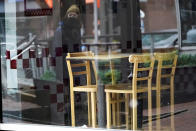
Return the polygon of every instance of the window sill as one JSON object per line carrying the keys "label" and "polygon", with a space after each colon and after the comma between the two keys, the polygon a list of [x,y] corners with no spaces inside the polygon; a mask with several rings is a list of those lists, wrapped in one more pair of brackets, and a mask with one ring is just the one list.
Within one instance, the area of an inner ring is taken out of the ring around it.
{"label": "window sill", "polygon": [[[20,124],[12,124],[2,123],[4,124],[0,124],[0,130],[5,130],[20,131],[28,131],[26,130],[35,131],[45,131],[43,130],[52,131],[66,131],[64,130],[69,131],[80,131],[82,128],[82,131],[88,131],[92,130],[92,129],[93,128],[88,128],[76,127],[74,128],[66,126],[61,126],[51,125],[47,125],[31,124],[25,124],[27,123],[23,124],[22,123]],[[96,128],[94,129],[93,130],[105,131],[109,129],[104,129]],[[116,130],[118,129],[110,129],[112,130]],[[118,130],[119,131],[119,128]]]}
{"label": "window sill", "polygon": [[181,49],[179,50],[185,51],[189,51],[196,50],[196,46],[188,46],[190,47],[186,46],[188,47],[181,47]]}

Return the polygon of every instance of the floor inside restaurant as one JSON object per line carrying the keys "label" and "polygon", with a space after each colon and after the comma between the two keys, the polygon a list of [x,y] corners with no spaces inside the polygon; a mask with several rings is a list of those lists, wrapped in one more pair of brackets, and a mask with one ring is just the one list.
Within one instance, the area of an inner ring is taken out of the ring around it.
{"label": "floor inside restaurant", "polygon": [[[192,101],[192,102],[181,103],[179,104],[175,104],[175,113],[174,117],[175,125],[175,131],[183,131],[187,130],[188,131],[192,131],[196,130],[196,101]],[[161,129],[164,130],[171,130],[170,115],[168,114],[169,110],[169,106],[165,106],[161,108],[161,114],[163,114],[161,117]],[[9,98],[4,98],[3,101],[4,108],[3,108],[5,112],[9,114],[9,112],[14,111],[11,113],[15,114],[13,112],[18,112],[16,111],[21,109],[20,108],[17,104],[17,102],[12,102],[14,101]],[[15,117],[8,115],[4,115],[3,121],[5,122],[3,123],[33,123],[35,122],[31,122],[27,119],[20,120],[20,117]],[[46,121],[47,118],[42,118],[45,117],[46,117],[49,112],[45,112],[44,109],[39,106],[38,105],[26,102],[26,104],[24,101],[23,105],[26,111],[29,107],[30,108],[38,110],[43,110],[41,111],[46,113],[44,114],[40,114],[40,117],[41,119]],[[153,130],[157,130],[156,127],[156,119],[154,119],[153,122]],[[143,124],[143,130],[148,130],[148,124],[144,122],[146,124]],[[147,110],[144,110],[143,115],[146,116],[147,116]],[[80,109],[81,112],[77,114],[78,115],[86,114],[81,110]],[[80,120],[77,119],[77,120],[80,124],[81,121],[86,121],[86,119]],[[153,108],[153,115],[155,115],[156,108]],[[12,103],[11,105],[8,103]],[[37,123],[39,123],[38,120]],[[47,123],[48,122],[44,123],[47,124]]]}

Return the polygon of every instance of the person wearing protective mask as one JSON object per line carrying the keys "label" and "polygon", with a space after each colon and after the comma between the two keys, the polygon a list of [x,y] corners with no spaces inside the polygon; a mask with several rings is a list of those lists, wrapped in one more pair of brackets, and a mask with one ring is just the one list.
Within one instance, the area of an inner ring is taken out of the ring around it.
{"label": "person wearing protective mask", "polygon": [[78,52],[80,51],[81,39],[81,35],[80,30],[81,26],[80,19],[80,11],[77,5],[74,4],[70,6],[67,10],[63,20],[63,30],[62,28],[63,34],[63,44],[64,46],[67,50],[67,52]]}
{"label": "person wearing protective mask", "polygon": [[[76,4],[72,4],[67,10],[65,15],[63,19],[62,32],[62,34],[63,48],[66,53],[79,52],[80,52],[81,40],[81,35],[80,30],[81,26],[80,17],[80,11],[77,5]],[[75,96],[76,102],[81,102],[81,94],[77,93],[75,93]],[[81,79],[82,78],[78,77],[76,79],[75,77],[76,84],[79,85],[81,84]],[[68,76],[68,75],[69,74],[65,75]]]}

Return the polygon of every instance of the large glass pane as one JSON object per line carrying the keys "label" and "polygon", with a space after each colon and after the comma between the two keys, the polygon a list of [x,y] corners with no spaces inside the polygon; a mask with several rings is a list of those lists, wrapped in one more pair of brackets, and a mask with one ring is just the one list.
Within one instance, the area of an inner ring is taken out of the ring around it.
{"label": "large glass pane", "polygon": [[[176,0],[4,0],[0,5],[0,29],[2,90],[3,98],[3,123],[31,123],[55,125],[90,128],[103,128],[137,130],[181,130],[182,126],[188,130],[194,130],[195,119],[194,115],[195,91],[194,87],[195,83],[195,79],[194,75],[196,62],[194,50],[180,50],[178,38],[176,6]],[[182,46],[189,39],[188,34],[194,34],[194,29],[190,29],[194,24],[194,1],[183,2],[179,0],[182,23]],[[190,16],[184,17],[188,10]]]}

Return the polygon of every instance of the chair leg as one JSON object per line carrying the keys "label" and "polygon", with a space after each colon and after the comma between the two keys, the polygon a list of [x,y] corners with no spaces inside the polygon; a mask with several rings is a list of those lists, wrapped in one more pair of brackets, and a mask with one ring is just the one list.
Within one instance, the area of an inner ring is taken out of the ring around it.
{"label": "chair leg", "polygon": [[152,131],[152,98],[151,85],[149,85],[148,90],[148,121],[149,131]]}
{"label": "chair leg", "polygon": [[[117,102],[117,126],[120,126],[120,114],[121,106],[120,102]],[[117,101],[120,100],[120,94],[116,94],[117,96]]]}
{"label": "chair leg", "polygon": [[96,99],[95,92],[91,92],[91,101],[92,105],[91,103],[92,109],[92,127],[95,128],[96,126]]}
{"label": "chair leg", "polygon": [[71,89],[70,92],[70,96],[71,100],[70,98],[71,102],[71,115],[72,123],[72,127],[75,127],[75,113],[74,100],[74,93]]}
{"label": "chair leg", "polygon": [[156,92],[156,113],[157,117],[156,124],[156,130],[160,130],[161,128],[161,124],[160,120],[161,108],[160,110],[161,106],[161,103],[160,105],[161,101],[161,96],[160,98],[161,94],[161,93],[159,89],[157,89]]}
{"label": "chair leg", "polygon": [[[130,123],[131,127],[129,128],[133,129],[133,116],[132,118],[133,114],[132,115],[133,111],[131,107],[130,108],[129,113],[130,111],[130,116],[131,122],[130,120],[131,125]],[[131,94],[130,96],[129,94],[129,99],[128,100],[130,104],[130,102]]]}
{"label": "chair leg", "polygon": [[106,92],[106,101],[107,115],[107,128],[110,129],[111,127],[111,111],[110,98],[110,93],[108,92]]}
{"label": "chair leg", "polygon": [[125,94],[125,113],[126,117],[125,115],[126,121],[126,128],[128,131],[129,127],[129,94]]}
{"label": "chair leg", "polygon": [[[112,103],[112,114],[113,126],[116,126],[116,103]],[[116,94],[114,93],[112,93],[112,99],[115,100],[116,100]]]}
{"label": "chair leg", "polygon": [[172,131],[175,131],[175,127],[174,118],[174,84],[175,83],[171,82],[170,95],[170,105],[171,103],[170,108],[171,112],[170,110],[171,114],[171,125]]}
{"label": "chair leg", "polygon": [[137,93],[135,92],[133,92],[132,97],[132,103],[133,109],[132,113],[133,117],[133,130],[137,130]]}
{"label": "chair leg", "polygon": [[91,116],[92,118],[91,114],[92,110],[91,112],[91,95],[88,91],[87,95],[88,99],[88,126],[92,126],[92,123]]}

